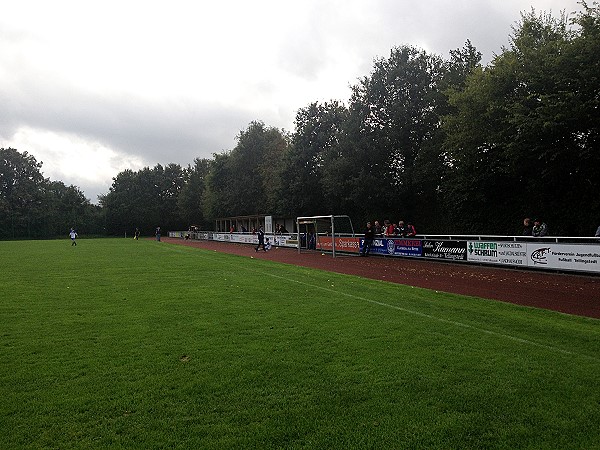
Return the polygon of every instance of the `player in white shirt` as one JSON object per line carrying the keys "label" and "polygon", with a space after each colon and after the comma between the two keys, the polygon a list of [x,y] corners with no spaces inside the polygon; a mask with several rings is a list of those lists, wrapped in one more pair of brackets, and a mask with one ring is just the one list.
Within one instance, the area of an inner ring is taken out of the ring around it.
{"label": "player in white shirt", "polygon": [[77,236],[78,236],[76,231],[72,228],[71,227],[69,235],[72,241],[72,246],[75,245],[75,246],[77,245],[76,240]]}

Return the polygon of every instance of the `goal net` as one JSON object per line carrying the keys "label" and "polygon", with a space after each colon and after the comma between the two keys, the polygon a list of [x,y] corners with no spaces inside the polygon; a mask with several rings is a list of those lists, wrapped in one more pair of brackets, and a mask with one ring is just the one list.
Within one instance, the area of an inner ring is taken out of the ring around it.
{"label": "goal net", "polygon": [[307,251],[317,251],[331,253],[334,258],[336,253],[340,249],[336,249],[336,238],[343,237],[354,237],[355,235],[350,217],[346,215],[327,215],[325,216],[317,216],[297,217],[296,221],[298,237],[298,252]]}

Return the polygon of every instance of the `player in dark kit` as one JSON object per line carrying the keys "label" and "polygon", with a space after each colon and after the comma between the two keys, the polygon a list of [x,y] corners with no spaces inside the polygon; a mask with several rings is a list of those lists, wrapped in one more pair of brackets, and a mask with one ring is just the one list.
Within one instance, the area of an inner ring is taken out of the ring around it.
{"label": "player in dark kit", "polygon": [[258,245],[255,249],[255,250],[257,253],[259,249],[262,245],[263,251],[267,252],[266,251],[264,240],[264,231],[262,225],[259,229],[257,233],[258,241]]}

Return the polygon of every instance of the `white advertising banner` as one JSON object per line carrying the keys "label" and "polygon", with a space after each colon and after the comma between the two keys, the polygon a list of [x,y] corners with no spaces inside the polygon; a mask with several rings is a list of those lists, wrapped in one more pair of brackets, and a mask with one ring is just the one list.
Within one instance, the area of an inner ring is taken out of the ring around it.
{"label": "white advertising banner", "polygon": [[[258,245],[258,239],[256,234],[221,233],[212,233],[212,240],[223,242],[227,242]],[[296,237],[291,235],[279,235],[265,234],[265,238],[270,239],[272,244],[279,247],[297,247],[297,242]]]}
{"label": "white advertising banner", "polygon": [[519,266],[525,267],[528,263],[527,254],[527,244],[523,242],[487,241],[468,241],[467,250],[467,261],[482,262],[495,264]]}
{"label": "white advertising banner", "polygon": [[223,242],[228,242],[250,244],[257,244],[258,242],[256,235],[250,234],[244,234],[222,233],[213,233],[213,240]]}
{"label": "white advertising banner", "polygon": [[547,269],[570,270],[593,272],[600,272],[600,246],[596,245],[582,244],[564,244],[540,242],[538,243],[527,243],[528,266]]}
{"label": "white advertising banner", "polygon": [[520,242],[498,241],[467,241],[467,260],[473,262],[546,269],[569,270],[600,273],[600,246],[592,244],[566,244],[547,242]]}

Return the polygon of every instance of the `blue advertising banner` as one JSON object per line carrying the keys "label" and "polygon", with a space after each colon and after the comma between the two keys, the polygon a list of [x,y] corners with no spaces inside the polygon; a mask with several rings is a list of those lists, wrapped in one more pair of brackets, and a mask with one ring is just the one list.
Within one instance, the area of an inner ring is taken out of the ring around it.
{"label": "blue advertising banner", "polygon": [[390,254],[397,256],[409,256],[418,257],[422,256],[422,240],[414,239],[387,239],[388,252],[393,251]]}
{"label": "blue advertising banner", "polygon": [[[422,256],[422,240],[416,239],[406,239],[400,238],[396,239],[390,238],[380,238],[374,239],[370,253],[372,254],[392,256],[409,256],[418,257]],[[360,249],[362,250],[364,243],[364,239],[360,239]]]}

